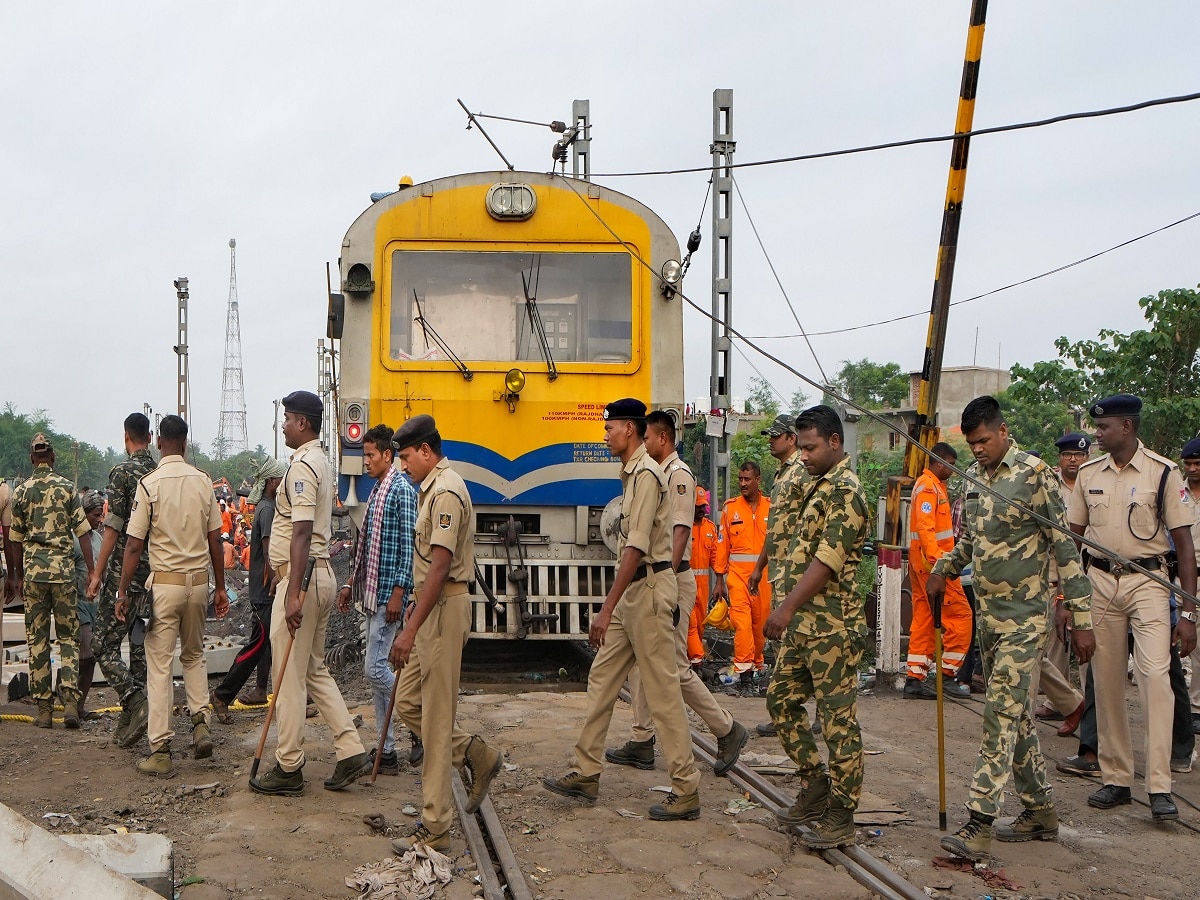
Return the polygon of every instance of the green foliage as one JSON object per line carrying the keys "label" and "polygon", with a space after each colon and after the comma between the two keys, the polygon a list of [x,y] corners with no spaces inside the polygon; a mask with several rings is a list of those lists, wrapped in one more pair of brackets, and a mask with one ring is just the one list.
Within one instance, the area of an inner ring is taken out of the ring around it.
{"label": "green foliage", "polygon": [[832,385],[839,393],[863,407],[870,409],[902,407],[909,395],[910,379],[896,362],[876,363],[864,358],[856,362],[844,360]]}
{"label": "green foliage", "polygon": [[1183,443],[1195,435],[1200,416],[1200,294],[1190,289],[1171,289],[1138,300],[1149,327],[1124,334],[1111,329],[1100,329],[1097,339],[1071,342],[1062,336],[1054,342],[1060,358],[1028,367],[1012,366],[1013,383],[1008,392],[1019,403],[1053,403],[1083,412],[1095,400],[1117,393],[1132,393],[1144,400],[1141,437],[1151,448],[1171,457],[1177,455]]}
{"label": "green foliage", "polygon": [[[1075,418],[1067,406],[1054,400],[1018,400],[1011,389],[1000,393],[996,397],[1005,416],[1010,435],[1022,450],[1035,451],[1043,458],[1054,464],[1058,452],[1055,442],[1059,437],[1075,428]],[[965,456],[960,456],[960,460],[970,461],[970,452]]]}
{"label": "green foliage", "polygon": [[[35,433],[44,432],[54,446],[56,457],[55,470],[81,487],[86,486],[96,489],[105,489],[111,468],[126,458],[123,447],[119,450],[110,447],[102,451],[93,445],[78,441],[69,434],[55,430],[45,410],[36,410],[31,413],[21,413],[9,402],[0,413],[0,477],[22,480],[33,472],[29,456],[29,445]],[[253,451],[244,452],[222,460],[215,460],[203,453],[196,444],[189,444],[188,461],[210,474],[214,481],[224,476],[235,489],[254,472],[251,462],[261,460],[267,453],[260,443]]]}
{"label": "green foliage", "polygon": [[904,455],[902,449],[884,451],[876,450],[864,450],[858,454],[856,470],[866,496],[871,517],[871,533],[874,533],[878,501],[886,492],[887,481],[889,477],[903,473]]}

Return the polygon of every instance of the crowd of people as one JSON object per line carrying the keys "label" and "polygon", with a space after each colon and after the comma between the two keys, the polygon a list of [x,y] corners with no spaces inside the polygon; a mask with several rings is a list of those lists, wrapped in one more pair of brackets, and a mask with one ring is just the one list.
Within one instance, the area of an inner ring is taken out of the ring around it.
{"label": "crowd of people", "polygon": [[[331,731],[337,762],[323,786],[340,791],[368,772],[399,773],[392,708],[415,738],[408,760],[423,763],[421,821],[394,849],[449,846],[452,768],[468,777],[467,811],[478,809],[501,766],[502,754],[455,722],[461,660],[470,626],[469,586],[475,575],[473,506],[465,483],[445,459],[436,420],[419,414],[395,430],[377,424],[364,435],[363,465],[372,483],[346,583],[337,586],[329,560],[335,481],[319,439],[323,406],[315,394],[297,390],[282,400],[289,462],[263,461],[247,501],[255,511],[244,537],[252,633],[221,685],[209,692],[202,642],[211,578],[217,616],[229,609],[224,576],[244,511],[216,498],[209,477],[184,460],[188,425],[176,415],[161,419],[154,460],[147,417],[135,412],[123,422],[127,460],[113,469],[106,494],[78,491],[54,471],[54,448],[41,433],[30,444],[34,473],[9,495],[0,487],[8,595],[23,593],[37,726],[51,728],[50,620],[58,632],[65,725],[77,729],[97,663],[121,701],[114,741],[129,748],[146,736],[149,752],[136,766],[148,776],[174,775],[171,664],[178,639],[194,757],[212,755],[211,720],[229,721],[229,707],[255,672],[259,700],[275,685],[276,764],[249,784],[259,794],[299,795],[305,790],[304,718],[311,702]],[[1088,805],[1106,810],[1132,801],[1133,751],[1125,705],[1126,665],[1131,654],[1145,712],[1146,784],[1154,819],[1175,818],[1170,773],[1190,770],[1200,711],[1200,678],[1187,685],[1181,659],[1196,652],[1195,595],[1200,526],[1200,438],[1180,449],[1184,472],[1138,440],[1141,401],[1119,394],[1089,408],[1100,456],[1089,459],[1093,438],[1076,432],[1060,438],[1058,468],[1015,446],[995,398],[977,397],[962,411],[961,432],[973,456],[957,508],[948,490],[958,454],[948,442],[935,445],[910,497],[909,558],[913,611],[904,697],[957,698],[969,697],[974,682],[985,695],[983,735],[966,805],[970,818],[941,844],[957,856],[978,861],[990,855],[993,841],[1054,840],[1059,823],[1033,719],[1060,719],[1060,734],[1080,733],[1080,752],[1058,768],[1100,782]],[[699,783],[685,708],[693,709],[717,738],[716,775],[734,767],[749,735],[696,674],[711,600],[728,604],[736,691],[754,694],[765,680],[769,718],[756,732],[776,735],[798,771],[800,792],[779,818],[815,850],[852,844],[864,772],[863,742],[857,718],[858,673],[869,631],[857,577],[871,519],[867,499],[851,464],[839,415],[826,404],[775,419],[763,433],[779,466],[768,497],[757,464],[745,463],[716,529],[708,518],[710,498],[678,455],[674,418],[627,397],[608,404],[603,414],[604,443],[621,465],[616,571],[588,634],[597,654],[589,671],[586,715],[567,774],[542,780],[547,791],[577,800],[597,801],[604,763],[652,769],[660,745],[672,787],[648,817],[666,822],[700,817]],[[364,674],[371,690],[380,747],[367,753],[324,659],[325,633],[333,607],[365,618]],[[616,699],[627,682],[635,717],[628,741],[604,748]],[[1014,820],[997,822],[1010,778],[1023,810]],[[763,660],[766,641],[778,642],[772,669]],[[1071,684],[1071,656],[1080,666],[1081,688]],[[1035,709],[1040,681],[1048,701]],[[935,621],[944,640],[935,653]]]}

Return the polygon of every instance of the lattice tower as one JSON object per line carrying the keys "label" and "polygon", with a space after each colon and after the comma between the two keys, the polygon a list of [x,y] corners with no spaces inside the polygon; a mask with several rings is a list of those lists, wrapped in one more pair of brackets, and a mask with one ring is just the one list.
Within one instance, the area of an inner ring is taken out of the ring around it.
{"label": "lattice tower", "polygon": [[248,450],[246,407],[244,393],[240,330],[239,304],[236,279],[236,239],[230,238],[229,243],[231,254],[231,264],[222,386],[221,408],[217,447],[220,459]]}

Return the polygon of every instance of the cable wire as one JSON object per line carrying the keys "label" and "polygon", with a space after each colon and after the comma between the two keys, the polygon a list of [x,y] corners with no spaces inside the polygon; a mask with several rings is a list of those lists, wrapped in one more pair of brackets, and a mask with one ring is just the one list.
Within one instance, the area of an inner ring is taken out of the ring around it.
{"label": "cable wire", "polygon": [[[1200,212],[1196,212],[1146,233],[1119,243],[1113,246],[1044,272],[977,295],[952,302],[950,306],[957,306],[977,300],[1042,279],[1098,258],[1106,254],[1125,247],[1179,225],[1200,217]],[[847,333],[899,322],[929,314],[927,310],[862,324],[829,330],[796,334],[777,335],[746,335],[747,338],[758,340],[771,340],[801,337],[809,338]]]}
{"label": "cable wire", "polygon": [[805,341],[824,382],[830,381],[800,320],[793,304],[782,282],[768,253],[746,204],[737,179],[730,177],[733,185],[751,228],[772,274]]}
{"label": "cable wire", "polygon": [[[1043,119],[1005,125],[987,127],[959,133],[893,141],[850,148],[730,164],[726,168],[732,169],[771,166],[803,161],[836,157],[918,145],[953,141],[962,138],[1036,128],[1073,120],[1111,116],[1163,105],[1188,102],[1200,99],[1200,92],[1153,99],[1118,107],[1063,114]],[[712,171],[710,166],[592,174],[592,178],[611,178],[690,174]]]}
{"label": "cable wire", "polygon": [[[1200,605],[1200,601],[1154,571],[1087,537],[1075,533],[1063,525],[1006,496],[985,482],[948,462],[938,459],[940,463],[983,492],[1014,508],[1042,526],[1058,532],[1114,561],[1124,569],[1137,572],[1179,596]],[[736,338],[760,355],[839,403],[893,432],[928,458],[933,459],[931,449],[924,446],[907,432],[871,410],[855,402],[828,385],[820,385],[751,340],[691,299],[678,288],[675,295],[705,317],[725,328],[729,335]],[[658,276],[654,267],[620,236],[565,176],[556,176],[574,193],[581,203],[616,241],[626,248],[632,257],[653,275]]]}

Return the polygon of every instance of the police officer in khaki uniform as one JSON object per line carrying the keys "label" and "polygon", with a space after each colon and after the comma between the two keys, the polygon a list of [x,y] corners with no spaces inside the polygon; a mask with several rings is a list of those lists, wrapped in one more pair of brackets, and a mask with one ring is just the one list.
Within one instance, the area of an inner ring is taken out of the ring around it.
{"label": "police officer in khaki uniform", "polygon": [[[1130,803],[1135,764],[1125,703],[1127,635],[1133,629],[1134,663],[1144,709],[1147,785],[1154,820],[1178,818],[1171,792],[1170,760],[1174,699],[1169,680],[1170,642],[1179,642],[1181,655],[1189,654],[1196,646],[1195,603],[1182,597],[1180,619],[1172,634],[1168,589],[1138,572],[1122,568],[1114,559],[1083,550],[1093,591],[1093,614],[1096,648],[1092,663],[1100,744],[1098,755],[1103,787],[1088,798],[1089,806],[1106,809]],[[1197,568],[1190,528],[1193,521],[1182,478],[1173,462],[1145,448],[1138,436],[1142,400],[1130,395],[1117,395],[1099,401],[1090,408],[1098,446],[1107,453],[1081,466],[1068,508],[1070,529],[1167,578],[1166,557],[1172,542],[1178,554],[1180,588],[1195,597]]]}
{"label": "police officer in khaki uniform", "polygon": [[[273,682],[276,691],[277,763],[269,772],[250,780],[250,789],[263,794],[300,795],[303,791],[304,739],[306,690],[333,734],[337,762],[333,774],[323,782],[327,790],[341,790],[370,770],[370,763],[339,690],[325,663],[326,628],[336,600],[335,581],[329,560],[329,543],[332,530],[333,476],[318,437],[324,408],[319,398],[309,391],[295,391],[282,399],[284,410],[283,430],[286,446],[294,451],[286,474],[276,494],[276,507],[269,547],[269,563],[275,575],[271,627]],[[303,574],[310,559],[315,563],[307,593],[301,597]],[[291,640],[289,661],[282,679],[283,660],[289,656],[289,635]]]}
{"label": "police officer in khaki uniform", "polygon": [[474,517],[472,503],[464,481],[441,453],[441,437],[432,416],[419,415],[404,423],[393,435],[393,446],[412,480],[420,485],[415,533],[414,562],[415,603],[392,643],[389,659],[399,672],[395,709],[407,726],[425,744],[422,772],[423,809],[421,821],[410,836],[393,841],[393,848],[400,854],[421,843],[443,852],[449,847],[449,830],[452,823],[452,768],[466,765],[473,776],[465,811],[474,813],[483,800],[489,785],[502,766],[503,756],[480,738],[463,732],[455,723],[462,653],[470,629],[471,607],[467,584],[474,578]]}
{"label": "police officer in khaki uniform", "polygon": [[[716,702],[708,688],[691,668],[687,652],[687,639],[692,610],[696,602],[696,580],[690,565],[696,479],[676,451],[676,434],[674,420],[665,412],[657,410],[648,414],[645,442],[648,455],[662,468],[668,479],[669,526],[672,530],[672,549],[671,562],[676,574],[678,601],[675,616],[676,656],[681,692],[685,703],[699,715],[717,739],[718,751],[714,774],[723,775],[735,764],[748,739],[747,730]],[[639,667],[635,665],[628,675],[634,721],[630,740],[622,747],[605,750],[605,759],[611,763],[649,769],[654,767],[654,734],[651,712],[641,680]]]}
{"label": "police officer in khaki uniform", "polygon": [[697,819],[700,814],[698,793],[699,773],[695,767],[687,719],[681,695],[673,617],[678,600],[675,574],[671,567],[673,530],[667,492],[667,477],[647,452],[643,442],[646,431],[646,406],[640,400],[628,398],[609,403],[604,412],[605,444],[621,462],[622,496],[617,570],[600,612],[591,619],[590,642],[598,651],[589,673],[587,718],[575,746],[575,767],[563,778],[542,780],[548,791],[589,801],[598,798],[602,750],[616,699],[631,668],[638,665],[649,708],[662,743],[672,790],[664,802],[650,807],[650,818],[662,821]]}
{"label": "police officer in khaki uniform", "polygon": [[169,415],[161,419],[157,444],[162,458],[157,468],[140,479],[130,514],[115,611],[117,619],[123,623],[129,610],[128,592],[145,547],[149,549],[150,575],[145,587],[151,594],[151,616],[144,643],[147,669],[148,733],[151,754],[136,765],[146,775],[169,777],[175,772],[171,757],[172,663],[177,639],[181,642],[180,656],[187,702],[193,726],[193,751],[196,759],[211,757],[213,750],[209,727],[211,715],[203,641],[208,599],[209,563],[215,574],[215,609],[219,618],[228,612],[220,537],[220,517],[209,475],[184,461],[188,428],[181,416]]}

